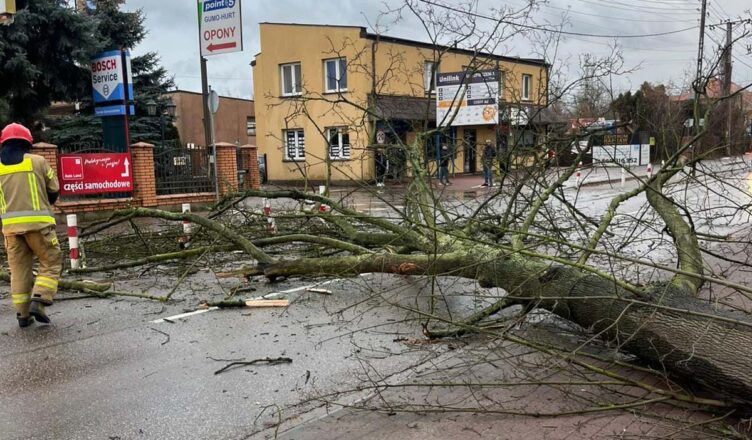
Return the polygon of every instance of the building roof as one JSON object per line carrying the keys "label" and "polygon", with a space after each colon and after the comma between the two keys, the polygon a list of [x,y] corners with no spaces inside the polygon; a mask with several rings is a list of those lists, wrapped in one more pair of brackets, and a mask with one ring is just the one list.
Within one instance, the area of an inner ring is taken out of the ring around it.
{"label": "building roof", "polygon": [[378,41],[387,42],[431,49],[440,49],[449,51],[449,52],[490,58],[501,61],[547,67],[551,66],[545,60],[541,59],[523,58],[519,57],[498,55],[493,53],[472,50],[419,41],[373,33],[369,33],[365,27],[359,26],[298,23],[272,22],[262,22],[258,24],[293,26],[326,27],[341,28],[358,29],[362,38]]}
{"label": "building roof", "polygon": [[[722,81],[718,78],[712,78],[708,83],[705,90],[707,97],[713,99],[718,99],[723,97],[723,86]],[[744,88],[733,82],[731,84],[730,90],[731,94],[739,92],[742,97],[745,109],[752,109],[752,89],[742,90]],[[694,91],[686,91],[679,95],[670,96],[670,100],[680,102],[694,99]]]}
{"label": "building roof", "polygon": [[[165,94],[169,95],[179,93],[184,94],[188,94],[201,96],[203,94],[200,92],[196,92],[177,89],[179,90],[172,90],[165,93]],[[222,99],[230,99],[244,101],[253,103],[254,101],[253,99],[249,99],[233,97],[225,96],[220,95],[219,97]]]}

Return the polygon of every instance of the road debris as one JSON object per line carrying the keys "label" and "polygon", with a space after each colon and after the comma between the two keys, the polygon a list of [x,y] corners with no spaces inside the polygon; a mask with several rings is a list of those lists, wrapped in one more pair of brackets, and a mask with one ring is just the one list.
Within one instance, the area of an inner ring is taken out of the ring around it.
{"label": "road debris", "polygon": [[293,362],[291,358],[284,357],[272,358],[266,358],[258,359],[250,361],[235,361],[228,364],[224,367],[214,372],[214,375],[217,375],[239,366],[266,365],[270,365],[289,364]]}

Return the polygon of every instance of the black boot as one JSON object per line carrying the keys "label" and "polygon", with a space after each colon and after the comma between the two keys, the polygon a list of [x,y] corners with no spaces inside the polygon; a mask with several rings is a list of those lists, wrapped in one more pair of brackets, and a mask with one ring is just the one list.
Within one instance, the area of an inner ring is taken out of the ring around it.
{"label": "black boot", "polygon": [[31,316],[23,317],[19,314],[17,314],[17,318],[18,322],[20,328],[24,328],[28,327],[33,324],[34,320],[35,319]]}
{"label": "black boot", "polygon": [[32,301],[29,312],[38,322],[50,325],[51,321],[45,312],[45,302],[40,298],[33,298]]}

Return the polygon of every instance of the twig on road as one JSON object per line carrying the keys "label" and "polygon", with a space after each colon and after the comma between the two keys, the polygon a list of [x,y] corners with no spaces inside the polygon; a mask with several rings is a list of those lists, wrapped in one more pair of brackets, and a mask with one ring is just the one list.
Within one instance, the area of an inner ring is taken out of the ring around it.
{"label": "twig on road", "polygon": [[238,361],[232,362],[227,365],[221,369],[214,372],[214,375],[217,375],[227,371],[237,366],[248,366],[261,364],[270,365],[288,364],[292,363],[292,359],[285,357],[281,357],[277,358],[268,358],[258,359],[251,361]]}
{"label": "twig on road", "polygon": [[169,334],[154,328],[149,327],[151,328],[150,329],[165,336],[166,336],[167,339],[160,345],[165,345],[170,342],[170,336]]}

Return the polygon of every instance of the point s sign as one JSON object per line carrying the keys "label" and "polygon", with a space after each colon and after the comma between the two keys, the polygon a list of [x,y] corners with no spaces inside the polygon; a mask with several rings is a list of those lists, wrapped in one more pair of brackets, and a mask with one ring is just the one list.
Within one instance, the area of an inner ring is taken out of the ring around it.
{"label": "point s sign", "polygon": [[238,52],[243,50],[242,41],[242,9],[240,0],[198,0],[199,36],[202,56],[208,56],[226,53]]}

